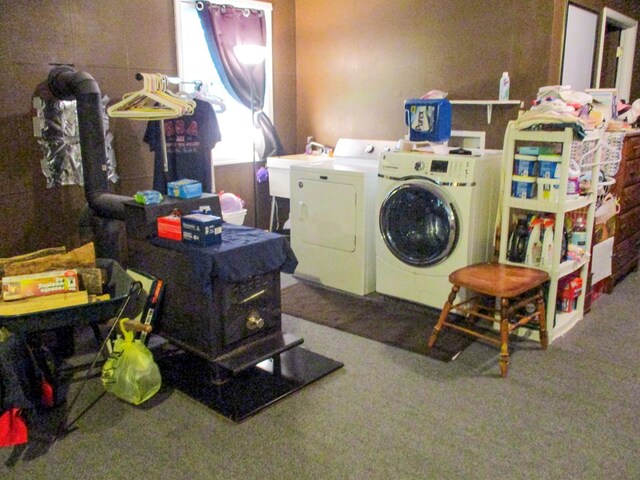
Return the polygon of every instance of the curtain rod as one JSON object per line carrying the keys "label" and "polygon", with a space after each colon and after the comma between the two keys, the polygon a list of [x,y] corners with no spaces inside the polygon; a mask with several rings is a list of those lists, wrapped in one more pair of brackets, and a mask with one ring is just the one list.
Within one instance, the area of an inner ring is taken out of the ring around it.
{"label": "curtain rod", "polygon": [[[173,77],[162,74],[156,74],[166,78],[167,83],[176,84],[193,84],[197,86],[202,86],[203,82],[202,80],[185,80],[179,77]],[[143,75],[140,73],[136,73],[135,77],[137,81],[138,80],[143,80]]]}
{"label": "curtain rod", "polygon": [[[235,8],[251,8],[259,10],[269,11],[273,11],[273,6],[271,3],[257,0],[233,0],[236,5],[231,5],[227,2],[217,1],[209,1],[210,4],[221,6],[227,6]],[[194,5],[206,3],[201,0],[180,0],[181,3],[186,4],[196,4]]]}

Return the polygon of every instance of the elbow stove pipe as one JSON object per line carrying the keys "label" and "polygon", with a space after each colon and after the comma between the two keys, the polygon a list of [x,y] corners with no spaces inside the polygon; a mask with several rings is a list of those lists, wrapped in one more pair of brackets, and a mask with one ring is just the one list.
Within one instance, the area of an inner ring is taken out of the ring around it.
{"label": "elbow stove pipe", "polygon": [[101,94],[99,86],[90,74],[83,72],[79,72],[68,66],[60,66],[52,69],[49,73],[46,83],[46,87],[53,97],[62,100],[76,100],[81,153],[82,159],[85,196],[90,207],[99,217],[124,220],[124,203],[129,197],[109,193],[108,182],[108,170],[104,128],[102,117]]}

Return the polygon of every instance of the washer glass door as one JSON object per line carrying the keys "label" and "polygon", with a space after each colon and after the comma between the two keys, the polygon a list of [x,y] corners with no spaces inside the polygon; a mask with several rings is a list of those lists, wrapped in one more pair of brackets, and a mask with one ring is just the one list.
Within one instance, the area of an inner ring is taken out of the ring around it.
{"label": "washer glass door", "polygon": [[401,184],[390,191],[382,203],[379,214],[379,227],[384,242],[393,255],[401,261],[412,266],[426,267],[440,263],[448,257],[458,243],[459,225],[458,215],[451,201],[443,190],[430,181],[413,181]]}

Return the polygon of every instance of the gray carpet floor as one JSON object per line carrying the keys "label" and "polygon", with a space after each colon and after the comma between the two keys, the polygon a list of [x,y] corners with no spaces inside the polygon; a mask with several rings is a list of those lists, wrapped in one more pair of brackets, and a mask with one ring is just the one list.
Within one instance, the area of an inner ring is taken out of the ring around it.
{"label": "gray carpet floor", "polygon": [[[13,467],[6,467],[13,450],[0,448],[0,479],[137,479],[375,479],[640,479],[640,322],[637,305],[640,277],[635,272],[617,286],[613,294],[600,297],[585,318],[543,352],[534,342],[519,342],[513,354],[508,379],[500,379],[496,348],[476,342],[448,364],[293,317],[284,317],[284,330],[305,337],[305,348],[345,363],[344,367],[240,424],[229,421],[177,390],[165,392],[141,407],[130,406],[107,394],[77,422],[78,429],[51,445],[33,442]],[[89,382],[77,404],[80,409],[102,392],[98,379]],[[296,281],[287,275],[282,283]]]}

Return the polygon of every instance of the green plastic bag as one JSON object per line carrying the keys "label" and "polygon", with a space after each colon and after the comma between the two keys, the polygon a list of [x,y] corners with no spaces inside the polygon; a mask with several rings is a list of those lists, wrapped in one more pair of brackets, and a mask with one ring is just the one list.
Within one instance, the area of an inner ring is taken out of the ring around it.
{"label": "green plastic bag", "polygon": [[101,378],[105,390],[121,399],[133,404],[138,405],[149,399],[158,392],[161,386],[161,377],[159,369],[153,358],[151,351],[139,340],[134,340],[134,333],[124,329],[123,323],[127,319],[122,319],[119,324],[124,337],[118,337],[114,343],[113,351],[103,366]]}

